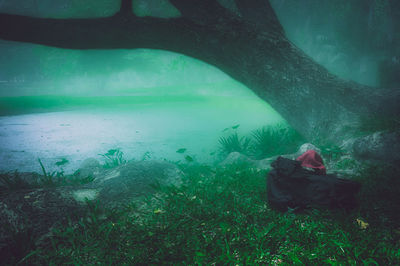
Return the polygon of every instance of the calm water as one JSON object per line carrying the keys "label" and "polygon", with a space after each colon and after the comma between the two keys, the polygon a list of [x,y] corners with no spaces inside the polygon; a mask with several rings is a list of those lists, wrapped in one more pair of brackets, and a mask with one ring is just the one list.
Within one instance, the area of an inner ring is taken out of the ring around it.
{"label": "calm water", "polygon": [[9,116],[0,116],[0,171],[8,171],[17,169],[21,171],[40,171],[40,165],[36,159],[40,158],[48,171],[61,170],[54,163],[65,157],[70,162],[62,167],[67,174],[76,170],[84,159],[91,157],[102,160],[100,153],[106,153],[108,149],[120,148],[124,153],[126,159],[142,159],[145,153],[153,159],[183,160],[183,155],[175,152],[181,148],[187,148],[186,154],[192,156],[198,161],[207,163],[213,161],[216,155],[209,155],[218,150],[218,139],[223,135],[227,135],[235,131],[230,127],[240,124],[237,133],[244,134],[264,125],[281,122],[282,118],[267,105],[259,100],[233,98],[185,103],[175,102],[136,104],[131,107],[83,109],[58,112],[39,113]]}

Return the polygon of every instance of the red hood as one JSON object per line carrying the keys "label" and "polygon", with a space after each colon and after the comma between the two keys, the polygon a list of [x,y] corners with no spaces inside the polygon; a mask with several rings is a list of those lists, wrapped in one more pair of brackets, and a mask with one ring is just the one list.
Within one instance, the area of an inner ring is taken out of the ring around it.
{"label": "red hood", "polygon": [[301,166],[305,167],[312,168],[320,170],[321,174],[326,174],[326,169],[323,163],[323,161],[321,157],[316,151],[312,150],[308,150],[296,159],[298,161],[302,161]]}

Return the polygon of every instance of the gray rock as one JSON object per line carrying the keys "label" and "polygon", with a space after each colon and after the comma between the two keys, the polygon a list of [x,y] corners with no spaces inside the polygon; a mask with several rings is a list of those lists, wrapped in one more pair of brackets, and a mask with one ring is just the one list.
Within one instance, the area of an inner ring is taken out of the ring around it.
{"label": "gray rock", "polygon": [[99,174],[102,169],[102,167],[98,160],[97,160],[93,158],[89,158],[84,160],[79,168],[75,173],[75,175],[82,177],[86,177],[90,176],[94,177],[95,175]]}
{"label": "gray rock", "polygon": [[353,146],[353,151],[355,156],[362,159],[366,159],[389,162],[396,164],[400,163],[400,132],[377,132],[373,134],[356,140],[355,139]]}
{"label": "gray rock", "polygon": [[271,162],[275,160],[277,156],[260,160],[254,160],[245,155],[242,154],[238,152],[232,152],[226,157],[227,158],[218,165],[222,166],[226,166],[232,164],[243,163],[247,164],[254,168],[256,168],[260,170],[269,170]]}
{"label": "gray rock", "polygon": [[319,154],[321,154],[321,150],[317,147],[314,145],[310,143],[306,143],[302,145],[301,145],[299,149],[296,153],[297,156],[296,157],[300,156],[300,155],[309,150],[313,150],[317,152]]}
{"label": "gray rock", "polygon": [[[126,164],[110,169],[104,171],[97,175],[93,183],[91,183],[89,187],[98,191],[98,198],[104,205],[112,207],[118,205],[128,202],[134,198],[150,193],[154,192],[152,185],[160,184],[165,185],[171,185],[180,186],[183,174],[177,167],[176,165],[162,161],[131,161]],[[89,193],[95,193],[93,190]]]}
{"label": "gray rock", "polygon": [[251,165],[255,165],[256,163],[256,161],[249,158],[249,157],[238,152],[232,152],[228,154],[228,156],[219,164],[222,166],[223,166],[240,163],[247,163]]}

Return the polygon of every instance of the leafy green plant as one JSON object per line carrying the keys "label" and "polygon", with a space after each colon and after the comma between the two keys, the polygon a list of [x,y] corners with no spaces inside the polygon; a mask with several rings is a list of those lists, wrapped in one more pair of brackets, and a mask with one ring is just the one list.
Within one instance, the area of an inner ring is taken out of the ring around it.
{"label": "leafy green plant", "polygon": [[239,137],[237,132],[234,133],[226,137],[220,137],[219,142],[221,149],[222,153],[228,154],[232,152],[239,152],[244,154],[248,154],[249,152],[250,145],[251,141],[251,139],[247,137]]}
{"label": "leafy green plant", "polygon": [[254,156],[258,159],[269,157],[276,155],[288,153],[293,152],[298,148],[298,145],[304,141],[300,135],[292,128],[289,127],[282,124],[279,124],[274,126],[267,126],[256,130],[252,132],[252,136],[254,140],[254,144],[253,148]]}
{"label": "leafy green plant", "polygon": [[101,155],[105,160],[104,168],[112,168],[126,163],[126,161],[123,157],[123,152],[118,149],[110,149],[104,154],[98,154]]}
{"label": "leafy green plant", "polygon": [[227,137],[221,137],[219,140],[221,150],[224,154],[228,154],[234,151],[242,153],[257,159],[262,159],[276,155],[294,152],[302,142],[304,142],[303,138],[293,129],[288,126],[281,124],[271,126],[267,126],[253,131],[250,137],[244,136],[240,138],[237,132]]}
{"label": "leafy green plant", "polygon": [[23,189],[30,189],[44,187],[73,186],[87,184],[93,181],[95,179],[91,176],[82,177],[75,174],[73,175],[64,175],[64,171],[55,171],[51,173],[47,172],[42,162],[39,158],[38,160],[42,170],[42,175],[34,173],[27,179],[22,178],[20,173],[16,171],[12,173],[0,173],[0,194],[4,194],[13,191]]}
{"label": "leafy green plant", "polygon": [[94,179],[94,177],[90,176],[80,177],[82,176],[77,176],[76,174],[70,175],[64,175],[64,171],[54,171],[50,173],[46,171],[45,167],[40,159],[38,159],[40,165],[42,170],[42,175],[39,179],[38,185],[44,187],[68,186],[70,186],[81,185],[91,183]]}
{"label": "leafy green plant", "polygon": [[42,170],[42,174],[43,174],[39,181],[42,186],[48,186],[52,187],[57,185],[60,183],[61,179],[64,179],[64,173],[63,171],[59,171],[47,172],[40,158],[39,157],[38,161],[40,165]]}
{"label": "leafy green plant", "polygon": [[141,160],[144,161],[151,159],[151,153],[148,151],[147,151],[142,155]]}

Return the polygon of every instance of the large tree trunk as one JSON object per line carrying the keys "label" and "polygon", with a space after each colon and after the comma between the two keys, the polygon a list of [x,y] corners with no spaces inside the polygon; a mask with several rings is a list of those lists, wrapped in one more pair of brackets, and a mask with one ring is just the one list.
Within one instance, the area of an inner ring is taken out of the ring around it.
{"label": "large tree trunk", "polygon": [[184,54],[212,64],[247,86],[279,112],[292,126],[309,139],[326,138],[339,142],[351,135],[357,130],[360,120],[366,117],[378,117],[397,116],[400,112],[400,108],[397,104],[400,95],[398,91],[372,88],[337,78],[312,60],[288,40],[272,8],[267,0],[235,0],[239,13],[233,12],[223,7],[215,0],[169,0],[182,14],[180,18],[166,19],[147,17],[141,18],[133,15],[131,0],[122,0],[121,11],[111,17],[91,19],[46,19],[4,14],[0,14],[0,38],[7,40],[27,42],[72,49],[90,49],[147,48],[168,50]]}

